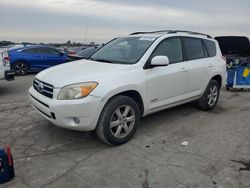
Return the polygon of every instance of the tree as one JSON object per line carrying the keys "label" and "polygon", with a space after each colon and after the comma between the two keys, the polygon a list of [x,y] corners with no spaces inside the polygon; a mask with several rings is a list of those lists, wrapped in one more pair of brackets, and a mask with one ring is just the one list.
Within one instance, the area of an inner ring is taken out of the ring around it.
{"label": "tree", "polygon": [[68,46],[71,46],[71,41],[70,40],[66,42],[67,47]]}

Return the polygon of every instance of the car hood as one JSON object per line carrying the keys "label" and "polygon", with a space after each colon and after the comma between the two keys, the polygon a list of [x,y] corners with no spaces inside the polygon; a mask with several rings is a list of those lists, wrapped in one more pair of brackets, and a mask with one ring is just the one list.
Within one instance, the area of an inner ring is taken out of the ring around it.
{"label": "car hood", "polygon": [[80,61],[75,61],[59,65],[45,70],[39,73],[39,74],[35,77],[41,81],[45,82],[52,85],[56,88],[61,88],[68,85],[83,82],[93,81],[100,82],[104,79],[112,76],[115,74],[119,74],[122,72],[130,70],[131,66],[131,65],[114,64],[108,63],[97,62],[88,60],[78,60]]}

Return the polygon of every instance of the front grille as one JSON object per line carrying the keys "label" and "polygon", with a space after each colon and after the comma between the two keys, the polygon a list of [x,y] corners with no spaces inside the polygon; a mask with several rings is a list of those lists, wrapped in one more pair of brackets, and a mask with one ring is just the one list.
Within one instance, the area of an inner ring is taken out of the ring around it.
{"label": "front grille", "polygon": [[53,93],[54,87],[51,85],[41,81],[37,79],[36,78],[33,82],[33,86],[36,91],[49,98],[53,98]]}

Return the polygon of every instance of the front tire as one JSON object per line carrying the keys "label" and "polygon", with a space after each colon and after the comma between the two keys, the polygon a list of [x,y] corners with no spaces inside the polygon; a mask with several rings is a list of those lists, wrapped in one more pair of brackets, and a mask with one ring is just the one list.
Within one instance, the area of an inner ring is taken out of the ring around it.
{"label": "front tire", "polygon": [[208,85],[206,90],[204,94],[198,101],[198,107],[202,109],[203,110],[208,111],[214,109],[218,101],[220,92],[220,87],[219,83],[215,80],[211,80]]}
{"label": "front tire", "polygon": [[13,69],[16,75],[18,76],[22,76],[27,74],[29,69],[29,67],[27,63],[25,62],[17,62],[13,65]]}
{"label": "front tire", "polygon": [[119,145],[123,144],[127,142],[132,138],[136,131],[136,129],[140,121],[140,111],[138,106],[136,102],[131,98],[126,96],[118,95],[110,100],[105,106],[101,114],[96,130],[96,132],[99,138],[104,142],[110,145]]}

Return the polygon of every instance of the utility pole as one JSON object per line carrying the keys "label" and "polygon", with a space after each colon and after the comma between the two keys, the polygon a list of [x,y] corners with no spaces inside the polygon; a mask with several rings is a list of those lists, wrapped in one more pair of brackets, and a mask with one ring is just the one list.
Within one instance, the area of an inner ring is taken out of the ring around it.
{"label": "utility pole", "polygon": [[89,26],[88,21],[85,26],[85,36],[84,39],[85,37],[84,41],[86,45],[87,44],[88,30]]}

